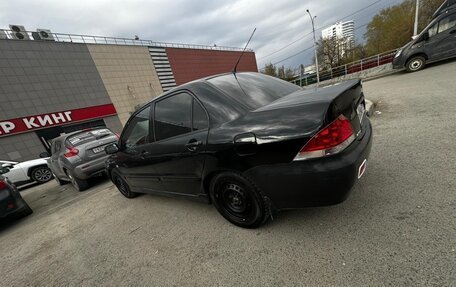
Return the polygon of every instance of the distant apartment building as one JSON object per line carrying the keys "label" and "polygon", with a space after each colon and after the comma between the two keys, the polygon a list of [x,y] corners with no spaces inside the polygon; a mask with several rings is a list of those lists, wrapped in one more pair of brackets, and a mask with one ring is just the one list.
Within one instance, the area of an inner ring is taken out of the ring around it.
{"label": "distant apartment building", "polygon": [[335,38],[341,40],[340,56],[344,56],[346,52],[354,46],[355,42],[355,34],[354,21],[350,20],[345,22],[338,22],[325,29],[322,30],[322,39],[330,39]]}

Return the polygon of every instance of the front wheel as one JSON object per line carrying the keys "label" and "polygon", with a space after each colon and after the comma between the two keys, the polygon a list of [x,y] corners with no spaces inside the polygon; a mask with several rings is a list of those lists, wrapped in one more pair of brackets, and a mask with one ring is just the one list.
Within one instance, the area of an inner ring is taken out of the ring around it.
{"label": "front wheel", "polygon": [[32,170],[31,174],[31,178],[35,181],[39,183],[44,183],[50,181],[53,177],[53,175],[51,171],[48,167],[42,166],[41,167],[37,167]]}
{"label": "front wheel", "polygon": [[117,173],[113,173],[112,178],[113,183],[115,184],[121,194],[127,198],[133,198],[138,196],[140,194],[131,191],[131,190],[129,186],[125,180],[119,175]]}
{"label": "front wheel", "polygon": [[245,228],[256,228],[266,221],[270,213],[267,199],[262,194],[258,187],[257,187],[249,180],[240,174],[233,172],[224,172],[215,176],[212,180],[210,186],[210,195],[212,202],[223,217],[235,225]]}
{"label": "front wheel", "polygon": [[424,57],[420,56],[417,56],[413,57],[407,61],[406,68],[408,72],[413,72],[418,71],[424,68],[426,63],[426,61]]}

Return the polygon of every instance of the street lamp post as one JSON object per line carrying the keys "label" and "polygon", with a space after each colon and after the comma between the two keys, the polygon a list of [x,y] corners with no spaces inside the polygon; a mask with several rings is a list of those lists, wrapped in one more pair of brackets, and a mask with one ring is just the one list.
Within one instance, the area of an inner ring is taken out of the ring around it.
{"label": "street lamp post", "polygon": [[313,32],[313,36],[315,49],[314,53],[315,57],[316,74],[317,78],[317,88],[319,85],[319,69],[318,65],[317,50],[317,44],[315,34],[314,20],[316,17],[315,15],[313,18],[308,8],[307,10],[306,10],[310,17],[312,25]]}
{"label": "street lamp post", "polygon": [[419,0],[416,0],[416,8],[415,15],[414,30],[414,34],[412,35],[416,36],[418,33],[418,24],[419,8]]}

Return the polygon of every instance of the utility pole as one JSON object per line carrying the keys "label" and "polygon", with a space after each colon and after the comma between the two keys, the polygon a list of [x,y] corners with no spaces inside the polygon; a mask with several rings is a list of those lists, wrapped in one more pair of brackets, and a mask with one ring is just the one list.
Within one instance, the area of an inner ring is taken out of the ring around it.
{"label": "utility pole", "polygon": [[416,9],[415,14],[414,31],[414,35],[415,37],[418,33],[418,24],[419,8],[419,0],[416,0]]}
{"label": "utility pole", "polygon": [[308,8],[307,10],[306,10],[310,17],[312,24],[313,36],[315,49],[314,53],[315,57],[315,65],[316,69],[317,83],[317,88],[319,85],[319,69],[318,65],[317,50],[317,44],[315,34],[314,20],[316,17],[315,15],[313,18]]}

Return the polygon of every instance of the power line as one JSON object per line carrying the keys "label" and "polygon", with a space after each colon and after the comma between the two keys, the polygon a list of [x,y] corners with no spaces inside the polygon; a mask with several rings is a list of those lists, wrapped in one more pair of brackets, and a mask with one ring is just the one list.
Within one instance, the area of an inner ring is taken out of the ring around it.
{"label": "power line", "polygon": [[306,48],[302,50],[301,50],[295,54],[292,55],[288,57],[277,62],[273,63],[273,65],[275,65],[282,62],[294,57],[307,51],[315,47],[314,46],[314,45],[311,46]]}
{"label": "power line", "polygon": [[[281,60],[274,63],[272,64],[275,65],[282,62],[294,57],[307,51],[314,47],[314,45],[311,46],[306,48],[296,53]],[[368,25],[369,23],[369,22],[354,28],[354,32],[355,31],[359,29]]]}
{"label": "power line", "polygon": [[[258,59],[259,60],[266,58],[283,50],[294,44],[299,41],[305,38],[310,35],[312,35],[312,32],[309,33],[297,39],[292,42],[273,52]],[[384,0],[378,0],[354,12],[339,19],[335,21],[336,23],[343,20],[344,19],[352,16],[371,7],[380,2]],[[323,26],[315,29],[317,32],[317,30],[321,30],[325,28],[332,26],[330,25],[326,25],[328,26]]]}

